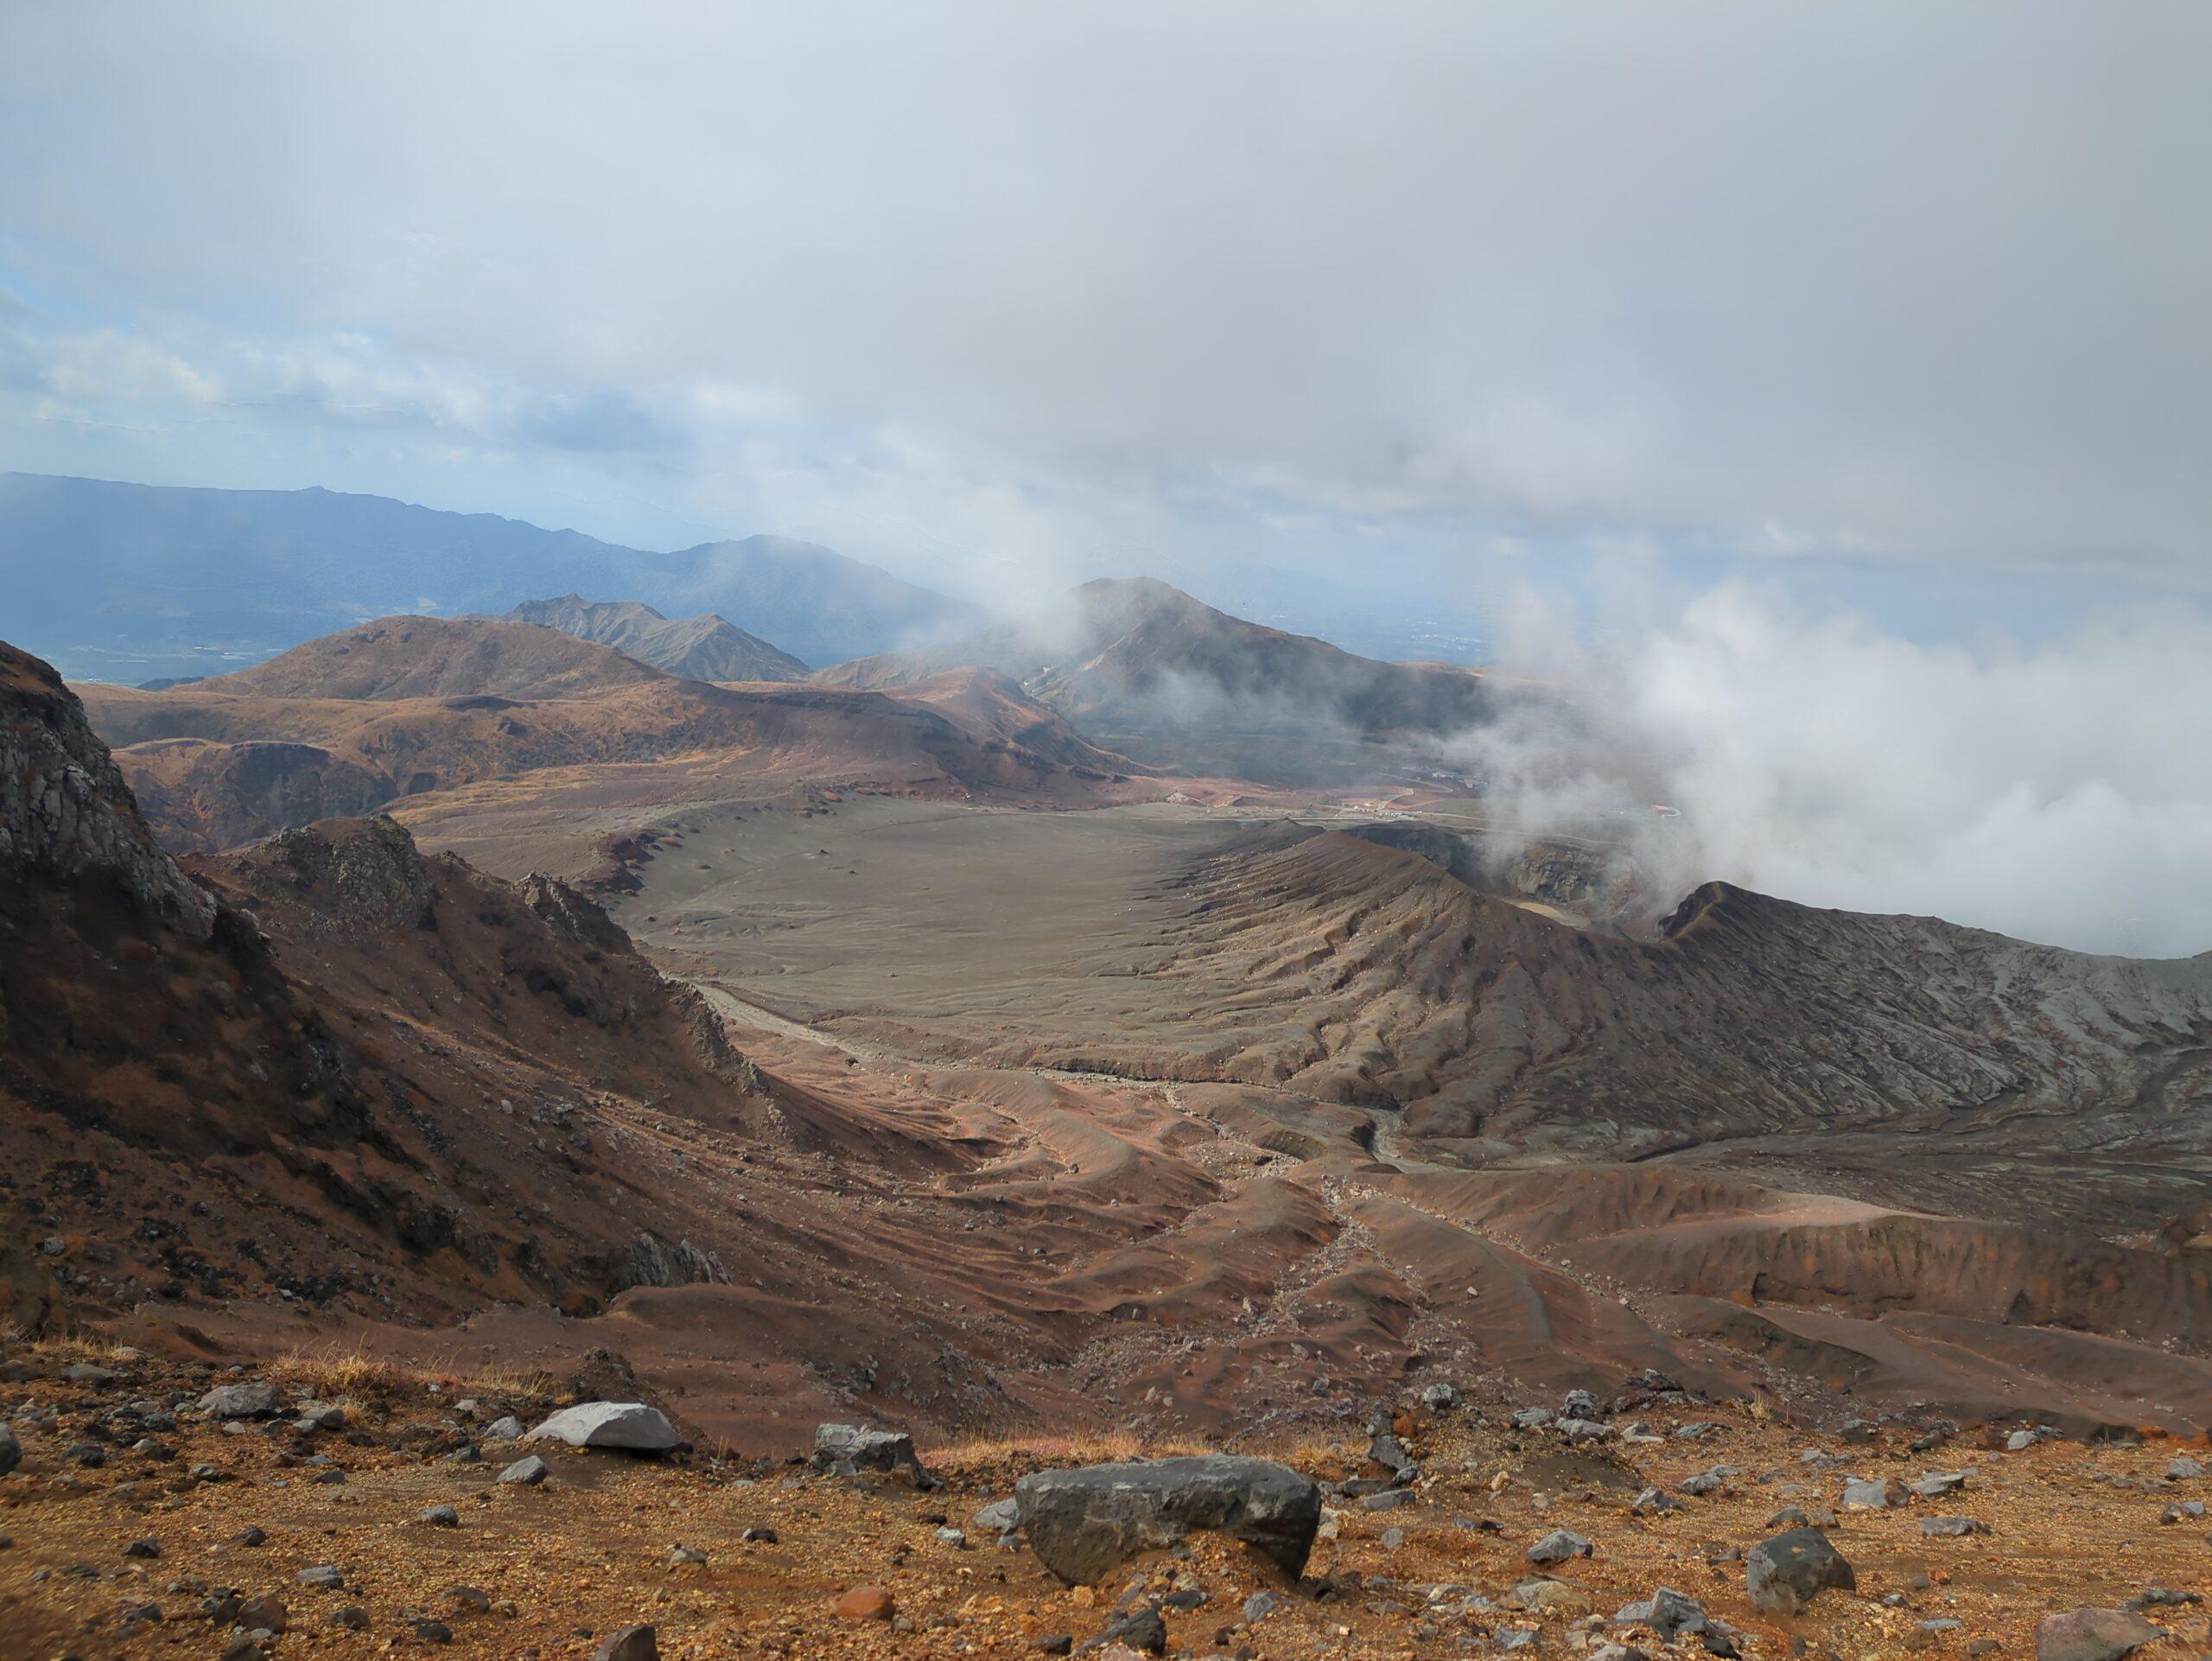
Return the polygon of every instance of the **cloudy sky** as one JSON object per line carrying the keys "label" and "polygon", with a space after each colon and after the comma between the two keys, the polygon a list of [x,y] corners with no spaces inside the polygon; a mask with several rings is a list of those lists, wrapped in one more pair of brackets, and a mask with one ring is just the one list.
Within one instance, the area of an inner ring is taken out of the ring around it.
{"label": "cloudy sky", "polygon": [[1547,561],[1632,541],[1684,560],[1890,563],[2203,589],[2212,239],[2203,178],[2212,151],[2212,12],[2200,5],[513,5],[10,6],[0,23],[0,302],[7,446],[15,465],[175,481],[341,485],[666,544],[759,527],[804,531],[944,579],[1241,552],[1295,567],[1362,542],[1382,558]]}
{"label": "cloudy sky", "polygon": [[[1717,586],[1755,595],[1783,638],[1807,615],[1967,662],[1986,677],[2129,615],[2201,627],[2211,587],[2212,9],[2197,3],[1436,4],[527,5],[7,5],[0,35],[0,466],[168,482],[354,488],[671,546],[761,529],[810,536],[944,587],[999,596],[1118,570],[1499,615],[1533,589],[1590,614],[1618,608],[1606,575],[1630,569],[1671,628]],[[2112,716],[2175,690],[2088,646]],[[2169,776],[2121,781],[2126,798],[2212,789]]]}

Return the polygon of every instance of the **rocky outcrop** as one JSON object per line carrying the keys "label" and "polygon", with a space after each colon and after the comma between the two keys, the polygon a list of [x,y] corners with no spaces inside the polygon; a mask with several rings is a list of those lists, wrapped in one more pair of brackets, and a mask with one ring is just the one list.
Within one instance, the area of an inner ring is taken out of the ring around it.
{"label": "rocky outcrop", "polygon": [[80,703],[48,664],[0,642],[0,886],[103,883],[117,887],[165,924],[205,938],[216,920],[214,901],[188,880],[156,843],[123,777],[86,720]]}

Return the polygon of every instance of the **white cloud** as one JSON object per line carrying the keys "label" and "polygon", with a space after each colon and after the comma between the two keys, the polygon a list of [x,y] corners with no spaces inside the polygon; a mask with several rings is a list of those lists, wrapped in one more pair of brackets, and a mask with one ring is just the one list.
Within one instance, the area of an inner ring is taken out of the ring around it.
{"label": "white cloud", "polygon": [[[28,282],[157,340],[192,326],[285,342],[366,336],[398,383],[350,381],[359,357],[299,369],[321,417],[401,405],[464,429],[491,418],[466,401],[486,385],[577,404],[545,425],[546,446],[603,443],[639,409],[709,437],[682,468],[712,498],[728,442],[714,410],[773,411],[768,438],[824,484],[838,472],[796,436],[835,433],[928,536],[968,544],[1041,511],[1048,544],[1117,544],[1154,519],[1191,539],[1205,514],[1260,493],[1352,519],[1439,518],[1542,538],[1630,531],[1789,558],[1846,552],[1993,566],[2061,565],[2189,586],[2207,582],[2212,238],[2197,163],[2212,143],[2212,11],[2153,0],[1788,7],[1754,3],[1411,4],[1365,12],[1243,0],[1169,15],[1128,5],[944,3],[897,9],[823,3],[797,8],[530,6],[8,8],[0,24],[0,148],[11,158],[0,253]],[[897,482],[892,435],[944,469]]]}
{"label": "white cloud", "polygon": [[[1522,608],[1504,643],[1507,665],[1545,683],[1543,697],[1520,700],[1497,731],[1470,735],[1467,757],[1497,778],[1499,796],[1532,831],[1606,820],[1630,840],[1664,906],[1693,883],[1713,876],[1808,903],[1855,910],[1933,914],[2045,943],[2140,955],[2189,955],[2212,949],[2212,620],[2189,610],[2121,613],[2031,650],[1916,645],[1847,615],[1808,616],[1770,589],[1732,582],[1685,601],[1620,591],[1601,627],[1586,634],[1541,601]],[[1681,820],[1653,821],[1653,801],[1679,807]],[[1563,688],[1573,702],[1563,718],[1554,700]]]}

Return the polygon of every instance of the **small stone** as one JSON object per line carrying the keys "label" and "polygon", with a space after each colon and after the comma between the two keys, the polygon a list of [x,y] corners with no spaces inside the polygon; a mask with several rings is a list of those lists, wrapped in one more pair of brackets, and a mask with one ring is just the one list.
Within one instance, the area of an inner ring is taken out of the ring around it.
{"label": "small stone", "polygon": [[487,1441],[519,1440],[524,1433],[524,1428],[518,1418],[512,1416],[505,1416],[486,1425],[481,1433],[480,1440]]}
{"label": "small stone", "polygon": [[233,1537],[233,1543],[250,1548],[261,1546],[266,1543],[268,1537],[264,1531],[257,1525],[250,1525]]}
{"label": "small stone", "polygon": [[1447,1383],[1438,1383],[1425,1387],[1419,1395],[1421,1405],[1433,1412],[1440,1412],[1452,1410],[1458,1405],[1459,1397],[1455,1387]]}
{"label": "small stone", "polygon": [[890,1620],[895,1613],[895,1604],[889,1592],[880,1587],[861,1585],[847,1592],[834,1607],[833,1613],[842,1618],[868,1620]]}
{"label": "small stone", "polygon": [[773,1527],[749,1526],[741,1531],[739,1537],[741,1542],[770,1544],[779,1543],[779,1535]]}
{"label": "small stone", "polygon": [[416,1619],[411,1624],[412,1630],[417,1639],[427,1643],[440,1645],[450,1643],[453,1636],[450,1627],[442,1622],[433,1619]]}
{"label": "small stone", "polygon": [[678,1545],[671,1549],[669,1557],[671,1566],[703,1566],[709,1562],[708,1554],[696,1549]]}
{"label": "small stone", "polygon": [[1039,1653],[1049,1656],[1065,1656],[1071,1653],[1073,1646],[1073,1635],[1064,1633],[1040,1636],[1033,1642],[1032,1648]]}
{"label": "small stone", "polygon": [[326,1564],[309,1567],[299,1571],[296,1578],[297,1583],[303,1587],[327,1589],[335,1589],[343,1587],[343,1576],[341,1571],[334,1565]]}
{"label": "small stone", "polygon": [[358,1632],[369,1630],[371,1620],[365,1610],[357,1605],[347,1605],[333,1611],[328,1618],[328,1624],[341,1629]]}
{"label": "small stone", "polygon": [[151,1537],[145,1537],[132,1541],[124,1548],[123,1555],[128,1558],[158,1559],[162,1556],[162,1549],[158,1541]]}
{"label": "small stone", "polygon": [[419,1519],[422,1523],[434,1527],[455,1528],[460,1527],[461,1520],[457,1509],[450,1505],[441,1504],[430,1506],[421,1513]]}
{"label": "small stone", "polygon": [[264,1382],[219,1385],[208,1391],[198,1403],[201,1411],[212,1418],[232,1420],[274,1416],[279,1410],[279,1400],[275,1386]]}
{"label": "small stone", "polygon": [[1567,1530],[1557,1530],[1544,1537],[1529,1549],[1525,1556],[1529,1561],[1542,1567],[1554,1566],[1574,1558],[1592,1556],[1593,1544],[1586,1537]]}
{"label": "small stone", "polygon": [[1167,1639],[1165,1624],[1157,1608],[1140,1607],[1109,1623],[1092,1643],[1106,1647],[1118,1643],[1139,1652],[1159,1654],[1165,1652]]}
{"label": "small stone", "polygon": [[601,1642],[594,1652],[593,1661],[658,1661],[656,1630],[653,1626],[640,1625],[626,1627],[612,1633]]}
{"label": "small stone", "polygon": [[1679,1502],[1656,1486],[1646,1486],[1635,1498],[1630,1505],[1631,1511],[1639,1515],[1651,1515],[1679,1509]]}
{"label": "small stone", "polygon": [[1991,1531],[1987,1524],[1976,1519],[1963,1517],[1947,1516],[1925,1518],[1921,1520],[1920,1528],[1923,1536],[1934,1537],[1961,1537],[1979,1534],[1987,1534]]}
{"label": "small stone", "polygon": [[1262,1590],[1247,1598],[1243,1607],[1243,1620],[1248,1623],[1255,1623],[1264,1619],[1280,1607],[1282,1601],[1277,1594],[1270,1591]]}
{"label": "small stone", "polygon": [[2117,1661],[2139,1647],[2163,1636],[2161,1629],[2130,1612],[2094,1608],[2049,1616],[2039,1621],[2035,1630],[2037,1661]]}
{"label": "small stone", "polygon": [[2163,1474],[2165,1480],[2173,1481],[2193,1480],[2205,1475],[2205,1466],[2186,1456],[2177,1456],[2169,1465]]}
{"label": "small stone", "polygon": [[1818,1530],[1803,1528],[1777,1535],[1755,1546],[1746,1556],[1746,1589],[1754,1606],[1767,1614],[1794,1615],[1802,1612],[1821,1591],[1830,1588],[1855,1589],[1855,1574],[1848,1562]]}
{"label": "small stone", "polygon": [[543,1483],[550,1473],[550,1467],[542,1457],[531,1454],[512,1463],[501,1471],[496,1480],[498,1484],[517,1484],[525,1486],[534,1486]]}
{"label": "small stone", "polygon": [[1623,1607],[1612,1619],[1616,1625],[1639,1625],[1649,1628],[1662,1639],[1671,1642],[1680,1634],[1704,1632],[1710,1620],[1701,1605],[1686,1594],[1665,1587],[1656,1588],[1649,1599]]}

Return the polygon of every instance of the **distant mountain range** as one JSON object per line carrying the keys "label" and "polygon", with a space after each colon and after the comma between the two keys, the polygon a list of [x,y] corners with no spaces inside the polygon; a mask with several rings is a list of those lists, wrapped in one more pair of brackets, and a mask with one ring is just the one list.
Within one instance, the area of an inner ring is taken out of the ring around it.
{"label": "distant mountain range", "polygon": [[507,612],[508,619],[551,628],[577,638],[611,646],[639,660],[685,678],[710,682],[798,681],[808,677],[808,665],[789,653],[713,614],[671,620],[641,601],[589,601],[573,593],[558,598],[525,602]]}
{"label": "distant mountain range", "polygon": [[182,488],[23,474],[0,474],[0,581],[9,636],[76,678],[141,682],[224,673],[362,620],[397,612],[496,613],[563,589],[614,595],[676,614],[712,611],[781,652],[817,665],[943,639],[980,626],[977,609],[812,544],[768,535],[655,553],[486,514],[461,514],[327,490],[275,491]]}
{"label": "distant mountain range", "polygon": [[1281,784],[1374,779],[1421,765],[1430,741],[1462,733],[1492,718],[1491,701],[1480,675],[1447,665],[1391,663],[1357,656],[1317,638],[1266,627],[1224,613],[1162,582],[1136,578],[1094,580],[1071,590],[1044,611],[928,648],[863,658],[817,672],[820,683],[894,691],[958,666],[975,666],[1013,678],[1030,697],[1071,722],[1087,739],[1144,765]]}

